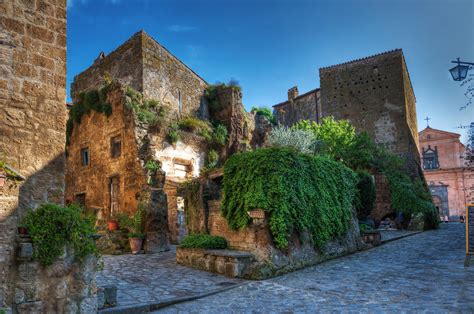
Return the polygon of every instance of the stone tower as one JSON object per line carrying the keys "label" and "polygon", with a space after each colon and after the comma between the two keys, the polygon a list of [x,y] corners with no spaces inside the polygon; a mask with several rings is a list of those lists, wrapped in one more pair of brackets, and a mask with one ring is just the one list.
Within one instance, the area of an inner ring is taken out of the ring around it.
{"label": "stone tower", "polygon": [[416,116],[416,101],[405,62],[402,50],[398,49],[388,52],[320,69],[320,74],[322,117],[332,116],[336,119],[347,119],[359,131],[366,131],[378,144],[382,144],[391,151],[400,155],[408,157],[419,166],[417,121]]}

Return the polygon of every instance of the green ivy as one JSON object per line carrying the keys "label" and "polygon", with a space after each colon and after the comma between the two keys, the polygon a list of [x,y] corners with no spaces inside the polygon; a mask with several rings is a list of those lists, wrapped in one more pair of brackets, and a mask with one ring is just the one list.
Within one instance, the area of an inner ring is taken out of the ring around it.
{"label": "green ivy", "polygon": [[353,171],[341,164],[324,157],[315,157],[298,153],[293,150],[285,148],[263,148],[257,150],[233,155],[228,159],[224,167],[224,179],[223,186],[224,196],[222,206],[223,214],[232,229],[245,228],[251,220],[247,213],[252,210],[259,209],[266,211],[269,215],[270,230],[277,247],[284,248],[288,246],[288,240],[294,231],[301,233],[306,230],[310,233],[315,244],[319,247],[323,247],[326,242],[344,234],[349,227],[352,211],[352,206],[356,190],[357,177]]}
{"label": "green ivy", "polygon": [[99,89],[93,89],[88,91],[82,92],[78,94],[78,101],[71,106],[69,113],[69,117],[66,123],[66,146],[70,145],[70,137],[71,137],[73,128],[75,123],[80,124],[83,115],[90,113],[91,110],[105,114],[108,118],[112,113],[112,108],[111,104],[106,101],[107,95],[111,89],[114,83],[110,83],[103,86]]}
{"label": "green ivy", "polygon": [[214,249],[227,249],[227,242],[225,238],[217,236],[213,236],[206,234],[192,234],[185,237],[180,243],[179,247],[184,248],[191,248]]}
{"label": "green ivy", "polygon": [[368,171],[364,170],[358,170],[357,173],[358,177],[357,190],[357,196],[355,204],[356,206],[358,217],[360,219],[364,219],[368,217],[375,205],[376,193],[374,180],[372,176]]}
{"label": "green ivy", "polygon": [[43,265],[50,265],[59,257],[64,253],[64,247],[68,246],[74,250],[75,260],[82,261],[87,255],[92,254],[98,256],[98,252],[94,241],[92,237],[95,233],[95,218],[82,215],[82,208],[74,204],[65,207],[55,204],[48,203],[42,205],[35,210],[29,211],[22,221],[21,225],[26,227],[34,245],[34,253],[33,257]]}

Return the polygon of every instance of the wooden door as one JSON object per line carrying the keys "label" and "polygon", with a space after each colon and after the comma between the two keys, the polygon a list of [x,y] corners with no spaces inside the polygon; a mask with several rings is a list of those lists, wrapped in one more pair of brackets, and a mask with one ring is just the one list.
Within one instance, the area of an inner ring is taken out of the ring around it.
{"label": "wooden door", "polygon": [[110,213],[113,218],[119,211],[119,199],[120,183],[118,175],[110,178]]}

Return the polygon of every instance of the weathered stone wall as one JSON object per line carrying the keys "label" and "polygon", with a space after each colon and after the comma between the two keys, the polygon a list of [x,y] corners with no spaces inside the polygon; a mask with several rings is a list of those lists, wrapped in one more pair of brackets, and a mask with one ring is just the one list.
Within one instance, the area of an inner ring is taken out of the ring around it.
{"label": "weathered stone wall", "polygon": [[220,209],[221,204],[219,200],[208,201],[209,207],[209,217],[208,221],[210,234],[226,238],[231,249],[243,251],[252,253],[256,258],[256,262],[246,268],[244,273],[239,276],[252,279],[261,279],[281,274],[307,266],[315,264],[336,257],[352,253],[364,248],[366,246],[362,241],[359,230],[357,217],[355,211],[353,211],[349,230],[341,237],[332,241],[328,242],[322,250],[318,250],[314,247],[310,238],[309,234],[297,235],[296,233],[292,234],[289,243],[288,248],[284,250],[277,249],[274,245],[271,236],[267,218],[256,220],[247,228],[240,230],[233,230],[227,225],[227,221],[222,215]]}
{"label": "weathered stone wall", "polygon": [[382,220],[388,216],[393,215],[396,213],[394,209],[391,209],[391,201],[390,188],[388,180],[386,176],[381,173],[374,174],[376,193],[376,197],[374,207],[369,216],[369,218],[373,219],[376,227],[378,227],[381,220]]}
{"label": "weathered stone wall", "polygon": [[27,178],[15,188],[0,188],[0,308],[10,306],[13,302],[16,277],[16,264],[14,260],[15,236],[17,224],[27,210],[47,201],[61,203],[63,199],[64,179],[64,156],[66,109],[65,105],[66,89],[66,0],[0,1],[0,158],[16,169]]}
{"label": "weathered stone wall", "polygon": [[98,87],[104,84],[104,76],[107,72],[112,77],[118,80],[124,85],[130,86],[139,91],[143,92],[143,69],[142,46],[142,37],[141,32],[138,32],[115,50],[102,58],[97,58],[91,66],[87,69],[74,77],[74,80],[71,86],[71,97],[75,102],[77,99],[77,94],[82,91]]}
{"label": "weathered stone wall", "polygon": [[274,114],[278,123],[285,126],[291,126],[299,121],[303,119],[319,122],[321,117],[321,111],[320,90],[316,89],[301,95],[289,94],[289,99],[282,103],[273,106],[274,110]]}
{"label": "weathered stone wall", "polygon": [[139,31],[110,54],[99,58],[87,69],[75,77],[71,89],[71,94],[74,101],[79,92],[99,86],[104,83],[104,75],[107,73],[124,85],[128,85],[141,92],[146,99],[155,99],[170,109],[172,117],[177,118],[182,116],[198,114],[202,116],[207,116],[207,108],[201,98],[208,84],[188,67],[144,31]]}
{"label": "weathered stone wall", "polygon": [[[118,86],[108,94],[108,100],[112,107],[112,114],[108,117],[104,114],[91,110],[89,114],[83,115],[80,124],[74,124],[67,152],[66,189],[66,200],[75,201],[81,194],[85,201],[86,207],[97,209],[97,218],[101,220],[107,220],[110,216],[111,197],[110,192],[110,182],[112,177],[119,177],[118,212],[133,214],[137,209],[140,195],[138,194],[146,183],[146,175],[138,155],[138,148],[134,130],[135,126],[134,115],[124,104],[125,99],[122,87]],[[119,157],[113,158],[111,152],[111,138],[119,137],[121,141],[121,153]],[[82,165],[81,149],[88,148],[89,152],[89,165],[85,166]]]}
{"label": "weathered stone wall", "polygon": [[418,171],[412,167],[419,167],[419,157],[417,153],[418,141],[416,119],[416,107],[415,100],[405,63],[402,50],[395,50],[390,52],[342,64],[320,69],[322,116],[332,116],[338,119],[348,119],[357,131],[366,131],[377,143],[382,144],[395,153],[408,157],[414,165],[410,164],[413,174]]}
{"label": "weathered stone wall", "polygon": [[190,115],[207,116],[207,109],[202,99],[203,94],[207,84],[204,80],[150,36],[144,32],[141,32],[143,63],[143,89],[144,97],[148,99],[156,99],[169,108],[179,117]]}

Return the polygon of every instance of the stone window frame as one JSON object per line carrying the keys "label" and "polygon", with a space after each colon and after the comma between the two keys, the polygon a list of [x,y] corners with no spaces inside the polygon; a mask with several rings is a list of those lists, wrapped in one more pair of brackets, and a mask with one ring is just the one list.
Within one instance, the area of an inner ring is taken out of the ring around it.
{"label": "stone window frame", "polygon": [[[91,154],[90,147],[88,143],[86,143],[80,146],[80,148],[79,153],[80,151],[80,163],[82,167],[89,167],[91,163]],[[84,153],[85,152],[87,152],[87,156],[86,161],[87,161],[85,164]]]}
{"label": "stone window frame", "polygon": [[[121,130],[116,130],[111,132],[107,135],[109,139],[109,157],[114,161],[120,159],[123,155],[123,150],[125,146],[124,139],[123,129],[119,129]],[[120,140],[120,153],[118,156],[114,157],[113,152],[113,140],[117,138],[121,139]]]}
{"label": "stone window frame", "polygon": [[116,159],[121,157],[122,155],[122,136],[120,135],[116,135],[118,136],[112,136],[110,139],[110,154],[112,159]]}
{"label": "stone window frame", "polygon": [[[74,203],[76,203],[80,205],[85,207],[86,205],[86,203],[87,195],[85,191],[83,191],[75,193],[74,198]],[[83,202],[79,201],[79,199],[83,199]]]}
{"label": "stone window frame", "polygon": [[192,178],[192,176],[194,168],[193,164],[193,160],[188,160],[177,157],[176,157],[172,159],[173,167],[174,170],[176,164],[177,165],[182,165],[186,167],[186,179]]}

